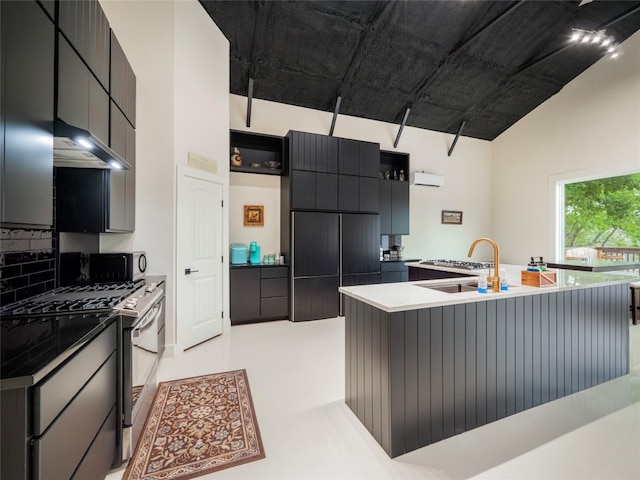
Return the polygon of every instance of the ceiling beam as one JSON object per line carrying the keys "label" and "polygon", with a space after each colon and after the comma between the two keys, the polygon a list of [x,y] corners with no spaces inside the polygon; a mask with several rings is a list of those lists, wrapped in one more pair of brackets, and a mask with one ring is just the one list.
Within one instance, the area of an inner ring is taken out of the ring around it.
{"label": "ceiling beam", "polygon": [[468,121],[464,120],[461,123],[459,128],[453,141],[451,146],[448,151],[448,156],[450,157],[457,142],[467,122]]}
{"label": "ceiling beam", "polygon": [[329,136],[333,136],[333,134],[337,118],[338,115],[342,97],[338,95],[336,102],[334,112],[330,129]]}
{"label": "ceiling beam", "polygon": [[412,107],[408,106],[405,111],[405,113],[394,143],[394,148],[397,148],[401,134],[406,123],[410,112],[411,108]]}
{"label": "ceiling beam", "polygon": [[253,78],[249,78],[248,86],[247,105],[246,127],[250,129],[251,123],[251,113],[253,93],[253,88],[254,82]]}

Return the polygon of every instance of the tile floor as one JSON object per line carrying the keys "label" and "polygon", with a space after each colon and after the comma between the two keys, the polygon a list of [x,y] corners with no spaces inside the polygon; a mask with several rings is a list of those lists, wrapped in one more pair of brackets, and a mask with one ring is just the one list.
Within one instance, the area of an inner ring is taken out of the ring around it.
{"label": "tile floor", "polygon": [[[344,403],[344,325],[342,317],[311,322],[297,323],[282,321],[231,327],[231,332],[194,348],[174,358],[163,358],[159,370],[159,381],[242,368],[246,369],[266,454],[265,459],[228,469],[200,478],[205,479],[586,479],[640,479],[640,325],[631,327],[631,374],[590,389],[456,436],[393,459],[386,455]],[[106,480],[120,480],[124,469],[112,471]]]}

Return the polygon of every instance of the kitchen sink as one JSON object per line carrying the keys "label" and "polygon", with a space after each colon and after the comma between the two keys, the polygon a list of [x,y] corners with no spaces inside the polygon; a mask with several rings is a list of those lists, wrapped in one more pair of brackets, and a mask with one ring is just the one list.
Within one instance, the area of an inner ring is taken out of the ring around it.
{"label": "kitchen sink", "polygon": [[[473,292],[477,291],[477,282],[472,282],[451,283],[443,284],[422,284],[417,286],[446,293],[454,293]],[[509,289],[514,288],[510,286]]]}

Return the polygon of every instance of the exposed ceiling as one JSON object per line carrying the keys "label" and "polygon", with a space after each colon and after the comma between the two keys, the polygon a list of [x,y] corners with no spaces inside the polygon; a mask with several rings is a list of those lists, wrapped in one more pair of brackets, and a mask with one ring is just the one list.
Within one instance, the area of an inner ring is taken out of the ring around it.
{"label": "exposed ceiling", "polygon": [[[619,43],[640,29],[640,1],[490,1],[468,0],[426,1],[409,0],[387,1],[237,1],[199,0],[205,9],[230,42],[230,91],[235,94],[335,113],[339,96],[339,113],[400,124],[410,108],[405,125],[454,134],[458,132],[464,120],[463,136],[492,140],[540,104],[561,90],[563,86],[605,55],[605,49],[596,43],[568,42],[573,27],[596,32],[603,29]],[[250,78],[254,83],[249,95]]]}

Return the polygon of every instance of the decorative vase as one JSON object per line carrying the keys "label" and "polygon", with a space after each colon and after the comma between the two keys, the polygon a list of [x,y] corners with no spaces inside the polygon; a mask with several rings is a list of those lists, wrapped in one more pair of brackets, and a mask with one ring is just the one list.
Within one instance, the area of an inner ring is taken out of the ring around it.
{"label": "decorative vase", "polygon": [[242,160],[238,147],[233,147],[233,153],[231,156],[231,162],[232,166],[241,166],[242,164]]}

